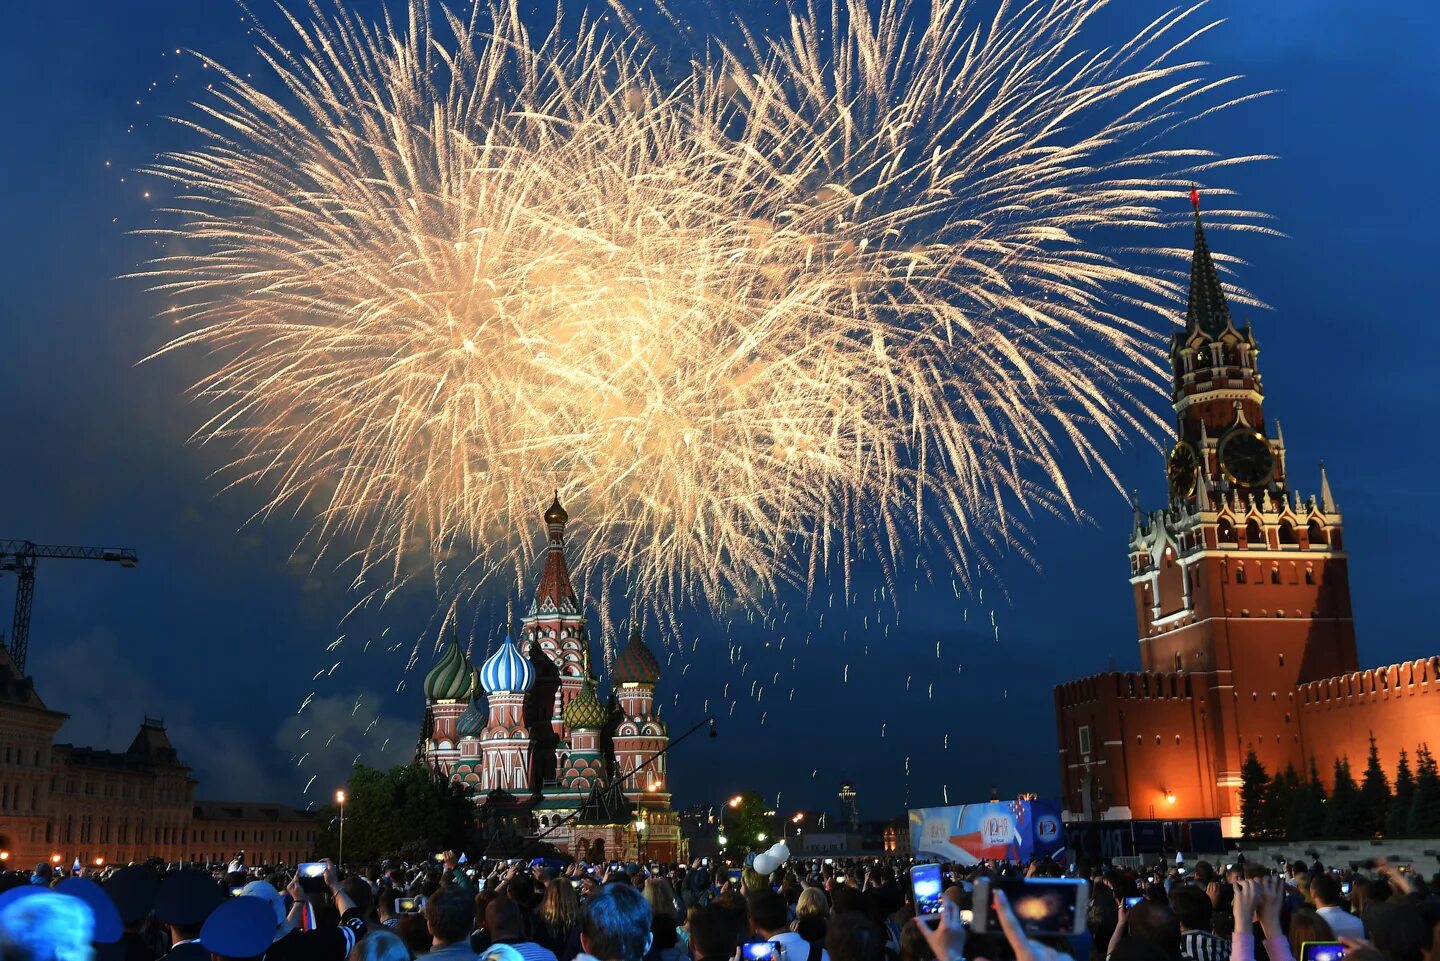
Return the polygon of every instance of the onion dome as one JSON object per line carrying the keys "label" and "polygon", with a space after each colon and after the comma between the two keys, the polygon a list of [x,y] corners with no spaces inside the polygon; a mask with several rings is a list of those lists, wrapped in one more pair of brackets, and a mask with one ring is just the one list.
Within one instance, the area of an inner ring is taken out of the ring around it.
{"label": "onion dome", "polygon": [[477,706],[476,702],[471,701],[456,722],[455,731],[461,737],[477,737],[486,725],[487,721],[486,717]]}
{"label": "onion dome", "polygon": [[458,631],[453,633],[450,643],[440,661],[426,676],[423,683],[423,694],[430,701],[465,699],[473,695],[476,683],[475,671],[460,649]]}
{"label": "onion dome", "polygon": [[612,670],[612,676],[617,683],[629,683],[653,685],[658,681],[660,674],[660,666],[657,659],[641,638],[638,624],[632,632],[629,642],[617,657]]}
{"label": "onion dome", "polygon": [[544,513],[543,518],[547,525],[565,525],[568,521],[568,514],[558,500],[558,491],[557,491],[551,505]]}
{"label": "onion dome", "polygon": [[603,727],[609,715],[596,696],[595,683],[592,679],[587,678],[579,693],[565,706],[563,717],[566,726],[574,730],[585,729],[597,730]]}
{"label": "onion dome", "polygon": [[513,641],[507,638],[491,656],[485,661],[480,670],[480,682],[486,693],[518,693],[528,691],[534,680],[534,667],[518,650]]}

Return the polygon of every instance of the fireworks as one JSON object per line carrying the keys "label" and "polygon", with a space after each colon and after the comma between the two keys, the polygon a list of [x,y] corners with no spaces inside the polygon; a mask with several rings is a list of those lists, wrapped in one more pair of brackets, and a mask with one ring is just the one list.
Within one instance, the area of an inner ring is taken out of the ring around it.
{"label": "fireworks", "polygon": [[[264,486],[268,508],[311,511],[317,544],[359,543],[362,565],[404,580],[421,557],[435,574],[475,584],[530,560],[540,511],[556,487],[579,527],[572,550],[601,603],[620,587],[652,608],[757,598],[869,558],[894,577],[903,548],[928,537],[966,582],[996,546],[1025,546],[1029,514],[1074,511],[1061,461],[1103,471],[1109,446],[1158,426],[1146,399],[1162,377],[1150,348],[1177,305],[1176,242],[1190,184],[1235,161],[1178,142],[1188,121],[1242,99],[1181,54],[1202,30],[1193,8],[1170,12],[1115,49],[1085,53],[1083,31],[1100,0],[1030,1],[981,17],[964,2],[838,1],[795,14],[787,35],[698,50],[689,76],[662,79],[643,31],[621,12],[531,37],[513,0],[461,19],[414,0],[404,21],[368,25],[343,10],[290,19],[291,41],[266,34],[262,47],[279,87],[207,64],[219,76],[194,123],[201,145],[161,157],[150,171],[177,185],[163,255],[142,274],[173,296],[179,333],[166,349],[203,353],[208,367],[195,392],[213,413],[196,436],[235,444],[235,478]],[[1216,223],[1260,229],[1257,213],[1217,210]]]}

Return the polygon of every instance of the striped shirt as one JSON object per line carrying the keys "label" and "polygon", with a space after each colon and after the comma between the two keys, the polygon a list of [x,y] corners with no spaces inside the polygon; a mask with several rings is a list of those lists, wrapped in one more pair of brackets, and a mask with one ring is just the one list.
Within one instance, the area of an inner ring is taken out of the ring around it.
{"label": "striped shirt", "polygon": [[1181,954],[1188,961],[1229,961],[1231,950],[1231,942],[1207,931],[1199,930],[1188,930],[1181,933]]}

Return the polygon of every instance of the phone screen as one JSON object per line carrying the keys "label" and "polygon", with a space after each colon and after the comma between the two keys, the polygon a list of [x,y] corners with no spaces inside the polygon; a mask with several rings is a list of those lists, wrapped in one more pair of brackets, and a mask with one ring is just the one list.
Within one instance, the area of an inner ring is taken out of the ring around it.
{"label": "phone screen", "polygon": [[1340,886],[1341,892],[1346,895],[1349,895],[1351,892],[1351,882],[1342,882]]}
{"label": "phone screen", "polygon": [[743,961],[778,961],[778,946],[775,942],[765,941],[747,942],[743,944],[741,956]]}
{"label": "phone screen", "polygon": [[738,884],[741,880],[742,873],[740,869],[731,869],[727,871],[727,876],[730,883]]}
{"label": "phone screen", "polygon": [[324,876],[326,865],[322,862],[310,862],[300,864],[297,869],[299,877],[306,878],[318,878]]}
{"label": "phone screen", "polygon": [[413,898],[400,898],[396,900],[396,911],[399,913],[415,913],[417,910],[417,899]]}
{"label": "phone screen", "polygon": [[[1086,924],[1085,909],[1088,882],[1077,879],[1055,878],[990,878],[977,882],[977,893],[983,884],[988,891],[1003,890],[1017,919],[1029,935],[1067,935],[1082,933]],[[978,916],[976,928],[981,931],[1000,930],[993,899],[989,893],[984,898],[989,901],[986,911]]]}
{"label": "phone screen", "polygon": [[1125,898],[1124,902],[1127,909],[1132,908],[1139,904],[1144,900],[1144,896],[1133,896]]}
{"label": "phone screen", "polygon": [[911,867],[911,879],[914,896],[915,912],[918,917],[933,917],[939,915],[943,896],[941,869],[940,864],[924,864]]}
{"label": "phone screen", "polygon": [[1346,955],[1346,947],[1340,942],[1303,942],[1300,961],[1340,961]]}
{"label": "phone screen", "polygon": [[244,887],[242,886],[230,887],[230,893],[231,897],[239,897],[243,895]]}

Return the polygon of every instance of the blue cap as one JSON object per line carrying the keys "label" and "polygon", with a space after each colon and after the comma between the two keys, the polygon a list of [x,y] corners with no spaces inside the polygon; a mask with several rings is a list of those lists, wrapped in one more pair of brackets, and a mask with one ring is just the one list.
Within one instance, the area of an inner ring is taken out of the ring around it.
{"label": "blue cap", "polygon": [[206,919],[201,932],[201,945],[210,952],[231,958],[249,958],[261,956],[270,948],[278,927],[273,910],[269,902],[262,898],[242,895],[225,901]]}
{"label": "blue cap", "polygon": [[133,924],[143,920],[154,909],[160,878],[156,871],[145,865],[131,865],[119,870],[104,882],[103,888],[117,908],[122,924]]}
{"label": "blue cap", "polygon": [[160,882],[155,901],[155,914],[160,923],[188,927],[202,924],[221,903],[222,898],[219,886],[209,874],[197,869],[183,869],[166,875]]}
{"label": "blue cap", "polygon": [[79,876],[63,879],[54,889],[57,893],[74,897],[84,902],[91,910],[94,922],[92,942],[108,944],[119,941],[123,934],[123,927],[118,909],[104,889],[94,881]]}

